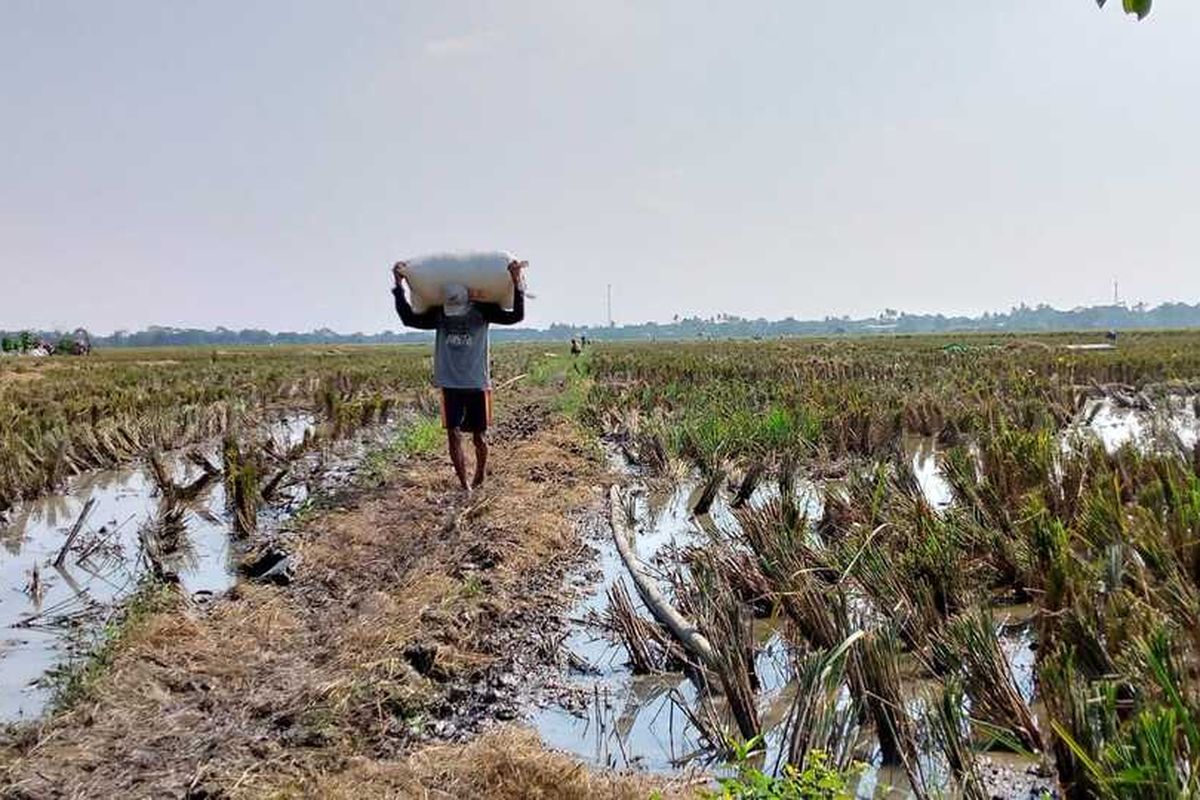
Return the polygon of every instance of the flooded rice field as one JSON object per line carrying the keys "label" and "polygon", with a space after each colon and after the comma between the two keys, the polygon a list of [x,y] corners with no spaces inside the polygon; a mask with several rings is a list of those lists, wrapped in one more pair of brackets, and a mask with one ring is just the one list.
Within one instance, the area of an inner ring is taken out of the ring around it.
{"label": "flooded rice field", "polygon": [[[586,576],[593,582],[569,614],[577,623],[562,645],[580,659],[575,671],[588,687],[583,704],[568,709],[552,705],[537,712],[532,722],[548,745],[576,754],[598,765],[666,771],[708,759],[702,735],[682,709],[694,709],[701,699],[694,683],[680,671],[635,676],[628,666],[624,646],[608,637],[598,624],[609,604],[608,590],[619,582],[630,580],[609,533],[592,542],[599,552],[598,572]],[[644,486],[630,490],[637,524],[635,542],[638,557],[653,568],[670,570],[675,555],[684,547],[705,541],[702,519],[690,513],[700,487],[692,480],[666,492],[653,492]],[[765,696],[781,699],[781,711],[786,711],[786,653],[770,622],[761,620],[756,633],[761,643],[755,660]],[[707,515],[711,520],[731,518],[728,496],[721,492]],[[766,485],[758,490],[752,504],[778,491]],[[640,599],[631,591],[640,613],[648,614]]]}
{"label": "flooded rice field", "polygon": [[[665,772],[682,769],[724,770],[704,730],[696,724],[706,703],[721,716],[726,730],[736,736],[737,728],[720,699],[697,688],[697,682],[680,670],[634,675],[626,648],[614,633],[608,616],[611,588],[626,583],[639,616],[651,617],[614,545],[611,530],[604,529],[591,542],[600,553],[595,570],[581,580],[581,598],[569,614],[574,623],[563,645],[573,655],[567,681],[577,688],[571,703],[551,703],[531,713],[532,723],[549,746],[576,754],[595,765]],[[608,454],[614,471],[626,478],[636,556],[654,572],[662,589],[677,585],[671,575],[687,569],[686,548],[702,547],[739,526],[732,507],[735,487],[721,487],[706,514],[692,513],[703,486],[698,474],[674,483],[647,478],[613,447]],[[1080,435],[1095,437],[1110,451],[1127,443],[1144,448],[1167,440],[1194,448],[1198,432],[1195,397],[1173,397],[1161,408],[1132,408],[1110,398],[1092,400],[1063,435],[1063,444]],[[766,749],[758,757],[764,771],[777,771],[786,758],[788,723],[796,693],[793,653],[772,618],[754,620],[754,671],[759,683],[755,697]],[[1034,605],[993,607],[991,616],[999,646],[1015,689],[1042,730],[1050,730],[1037,693]],[[989,790],[1000,796],[1035,796],[1055,785],[1040,757],[1000,751],[980,756],[980,771]],[[868,724],[860,727],[853,745],[856,760],[865,765],[853,786],[857,797],[906,797],[912,794],[905,770],[885,763],[879,742]],[[954,503],[954,491],[942,471],[940,447],[933,438],[911,437],[904,440],[905,456],[927,505],[939,514]],[[922,665],[912,662],[903,670],[902,687],[914,719],[923,719],[931,690]],[[929,785],[948,785],[950,773],[929,735],[921,733],[917,769]],[[809,521],[821,519],[824,486],[797,476],[795,495]],[[777,482],[763,481],[746,504],[752,509],[780,498]]]}
{"label": "flooded rice field", "polygon": [[[628,573],[607,529],[592,542],[599,553],[596,571],[587,575],[582,596],[569,615],[576,623],[562,645],[574,655],[571,680],[583,689],[569,708],[552,704],[533,713],[532,723],[548,746],[573,753],[598,766],[642,769],[659,772],[693,768],[722,772],[704,733],[695,723],[706,699],[693,680],[680,671],[635,676],[630,667],[624,646],[607,632],[602,621],[609,605],[609,588],[621,582],[629,584]],[[670,571],[682,568],[682,553],[688,546],[703,546],[714,532],[731,530],[737,523],[732,509],[733,493],[720,490],[706,514],[695,515],[692,511],[704,486],[696,475],[667,489],[637,480],[637,470],[612,450],[609,463],[634,480],[628,492],[635,522],[634,541],[638,557],[665,579]],[[759,757],[765,766],[779,766],[784,756],[786,724],[795,696],[790,650],[771,618],[754,621],[754,669],[759,681],[758,701],[763,724],[765,752]],[[903,772],[882,766],[877,748],[864,741],[864,759],[869,765],[858,782],[860,797],[888,796],[893,786],[906,784]],[[922,441],[912,454],[913,466],[927,489],[931,506],[949,503],[950,489],[938,472],[932,443]],[[1027,689],[1032,694],[1032,660],[1027,645],[1031,641],[1027,616],[1019,625],[1008,619],[1006,642],[1014,660],[1024,662]],[[818,519],[822,513],[821,486],[798,476],[796,489],[809,519]],[[751,509],[779,498],[780,490],[775,482],[763,482],[746,503]],[[650,616],[642,600],[630,589],[639,614]],[[706,698],[723,717],[727,714],[719,699],[710,695]],[[736,731],[730,717],[722,721]]]}
{"label": "flooded rice field", "polygon": [[[162,549],[161,565],[196,602],[203,602],[235,583],[240,552],[225,482],[215,468],[220,462],[219,444],[208,446],[167,453],[155,464],[145,462],[117,469],[92,471],[76,476],[60,491],[18,504],[0,523],[0,722],[38,717],[53,697],[55,669],[87,651],[153,567],[146,549],[169,527],[173,546]],[[358,437],[312,448],[291,466],[257,516],[260,531],[277,525],[303,506],[312,491],[346,481],[367,445],[385,433],[387,425],[362,431]],[[254,433],[273,452],[286,453],[311,440],[318,427],[314,417],[306,412],[280,416]],[[180,496],[168,503],[161,488],[159,469],[180,489]]]}

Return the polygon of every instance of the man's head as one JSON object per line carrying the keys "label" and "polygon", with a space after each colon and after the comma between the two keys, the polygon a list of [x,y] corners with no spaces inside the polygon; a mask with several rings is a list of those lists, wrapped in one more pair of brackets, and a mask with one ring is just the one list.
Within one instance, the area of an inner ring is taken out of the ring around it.
{"label": "man's head", "polygon": [[449,316],[459,316],[467,312],[469,305],[469,296],[468,289],[464,286],[460,284],[449,284],[444,287],[444,300],[443,309],[445,314]]}

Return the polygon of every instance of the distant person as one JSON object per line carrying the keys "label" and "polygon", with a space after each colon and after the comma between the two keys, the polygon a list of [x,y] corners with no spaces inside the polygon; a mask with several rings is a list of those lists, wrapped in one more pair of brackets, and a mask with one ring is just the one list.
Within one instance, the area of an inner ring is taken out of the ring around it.
{"label": "distant person", "polygon": [[[515,289],[512,311],[506,311],[495,303],[475,302],[465,285],[449,285],[444,288],[443,304],[418,314],[413,309],[405,293],[406,265],[400,261],[393,266],[395,307],[404,325],[412,328],[436,331],[434,350],[434,379],[442,394],[442,420],[448,436],[448,450],[457,477],[465,493],[482,486],[485,480],[488,449],[486,434],[491,422],[491,392],[489,354],[489,324],[510,325],[523,321],[524,297],[521,287],[521,273],[527,263],[514,261],[507,266]],[[469,481],[459,432],[472,433],[476,459],[473,479]]]}
{"label": "distant person", "polygon": [[571,354],[574,356],[578,356],[581,352],[581,346],[578,340],[574,336],[571,340]]}
{"label": "distant person", "polygon": [[588,336],[584,333],[580,338],[581,349],[586,349],[589,344]]}

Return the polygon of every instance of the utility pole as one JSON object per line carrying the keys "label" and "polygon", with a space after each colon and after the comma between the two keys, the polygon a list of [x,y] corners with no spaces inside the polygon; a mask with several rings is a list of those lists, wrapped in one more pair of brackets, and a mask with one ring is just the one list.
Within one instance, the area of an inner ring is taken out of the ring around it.
{"label": "utility pole", "polygon": [[1113,305],[1119,305],[1120,303],[1119,299],[1118,280],[1114,277],[1113,284]]}
{"label": "utility pole", "polygon": [[608,325],[610,328],[614,327],[612,312],[612,286],[610,282],[607,286],[607,311]]}

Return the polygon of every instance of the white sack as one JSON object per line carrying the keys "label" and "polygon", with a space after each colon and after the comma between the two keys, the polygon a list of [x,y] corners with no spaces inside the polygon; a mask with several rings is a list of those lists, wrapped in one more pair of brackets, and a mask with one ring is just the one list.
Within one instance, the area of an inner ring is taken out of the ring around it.
{"label": "white sack", "polygon": [[497,303],[507,310],[512,308],[514,298],[512,280],[507,268],[514,258],[510,253],[502,251],[468,252],[434,254],[406,260],[408,282],[411,289],[411,304],[415,312],[422,313],[432,306],[442,305],[444,299],[443,288],[454,283],[466,286],[473,294],[473,299],[483,302]]}

